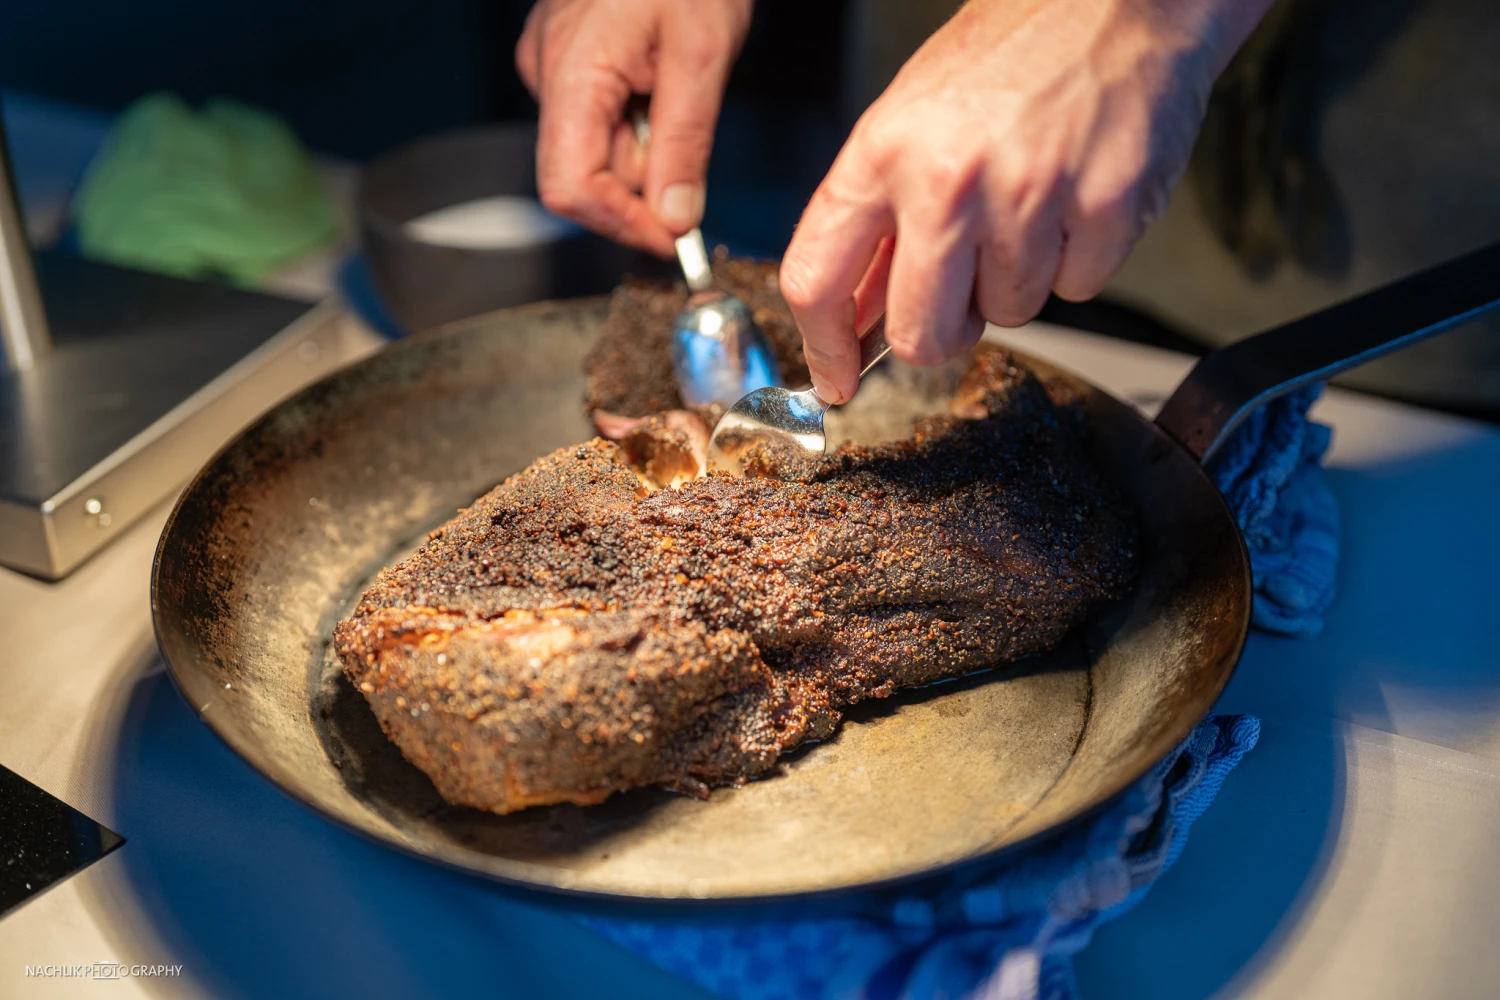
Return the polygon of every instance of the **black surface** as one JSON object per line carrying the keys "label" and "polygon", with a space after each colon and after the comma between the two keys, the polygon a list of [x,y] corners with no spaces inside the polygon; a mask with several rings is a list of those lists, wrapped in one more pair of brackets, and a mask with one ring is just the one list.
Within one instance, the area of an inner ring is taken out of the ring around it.
{"label": "black surface", "polygon": [[71,876],[124,843],[123,837],[93,820],[7,768],[0,766],[0,917],[47,888]]}
{"label": "black surface", "polygon": [[[52,0],[42,3],[12,0],[0,5],[6,30],[0,33],[0,86],[101,108],[118,109],[146,93],[169,89],[194,102],[222,95],[268,108],[287,120],[309,146],[362,160],[426,134],[468,124],[535,119],[535,106],[513,67],[513,50],[534,0],[229,0],[208,4],[182,0]],[[759,3],[729,90],[740,100],[767,106],[755,127],[772,129],[772,120],[816,104],[834,106],[841,77],[844,0],[824,0],[815,4]],[[826,127],[843,133],[836,116],[819,111]],[[818,178],[813,176],[800,196],[804,201]]]}
{"label": "black surface", "polygon": [[364,157],[427,132],[495,115],[527,113],[525,94],[510,64],[510,52],[529,4],[522,0],[232,0],[210,3],[187,0],[48,0],[0,2],[4,27],[0,34],[0,85],[91,106],[118,109],[146,93],[169,89],[194,102],[222,95],[271,109],[285,118],[315,148],[347,156]]}
{"label": "black surface", "polygon": [[90,262],[59,252],[37,253],[38,273],[55,347],[29,373],[0,373],[0,496],[27,505],[40,505],[307,311],[310,304],[240,290],[215,283],[182,280]]}

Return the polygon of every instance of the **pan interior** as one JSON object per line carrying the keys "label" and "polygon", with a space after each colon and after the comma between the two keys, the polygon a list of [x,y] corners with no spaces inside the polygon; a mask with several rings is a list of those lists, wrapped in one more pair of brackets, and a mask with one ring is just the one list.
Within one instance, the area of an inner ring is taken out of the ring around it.
{"label": "pan interior", "polygon": [[[1249,575],[1235,528],[1211,484],[1192,461],[1128,408],[1076,381],[1096,456],[1141,512],[1146,559],[1138,591],[1042,658],[859,706],[830,741],[798,750],[769,778],[714,792],[706,803],[651,789],[619,795],[600,806],[534,808],[505,818],[449,805],[383,735],[363,700],[344,680],[327,647],[331,631],[378,569],[405,554],[429,528],[541,454],[591,436],[582,414],[582,360],[603,318],[603,303],[588,301],[505,311],[402,344],[297,396],[250,429],[204,470],[179,503],[159,548],[154,597],[158,633],[173,676],[196,710],[234,749],[289,793],[348,826],[394,845],[490,877],[556,889],[645,898],[751,898],[830,890],[913,876],[1020,844],[1108,801],[1180,740],[1211,705],[1237,658],[1249,611]],[[877,419],[897,396],[914,411],[941,385],[941,376],[891,383],[846,417],[845,434],[881,437]]]}

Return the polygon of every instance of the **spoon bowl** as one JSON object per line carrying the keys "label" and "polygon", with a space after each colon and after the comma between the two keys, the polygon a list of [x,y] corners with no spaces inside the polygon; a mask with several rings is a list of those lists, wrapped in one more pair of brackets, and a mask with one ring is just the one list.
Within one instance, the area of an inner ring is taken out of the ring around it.
{"label": "spoon bowl", "polygon": [[[773,386],[756,389],[737,401],[715,425],[707,450],[707,469],[721,471],[737,476],[745,475],[745,463],[752,451],[760,454],[762,460],[783,468],[791,467],[790,463],[816,458],[826,453],[827,445],[823,419],[830,406],[813,387],[795,392]],[[885,337],[885,323],[882,317],[860,341],[860,378],[864,377],[890,350]]]}
{"label": "spoon bowl", "polygon": [[741,477],[744,473],[744,461],[751,448],[762,448],[774,463],[785,466],[786,460],[822,455],[827,450],[823,419],[828,406],[812,388],[796,392],[772,386],[755,390],[737,402],[716,424],[708,449],[708,468]]}
{"label": "spoon bowl", "polygon": [[673,324],[671,357],[683,402],[690,408],[717,402],[727,406],[756,390],[777,385],[780,380],[778,362],[769,340],[754,321],[749,309],[743,301],[711,287],[694,293]]}

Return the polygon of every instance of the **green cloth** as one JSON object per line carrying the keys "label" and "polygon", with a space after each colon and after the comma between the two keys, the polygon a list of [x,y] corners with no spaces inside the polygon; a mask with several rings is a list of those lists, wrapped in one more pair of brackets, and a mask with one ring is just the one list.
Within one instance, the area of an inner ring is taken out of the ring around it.
{"label": "green cloth", "polygon": [[212,100],[198,113],[172,94],[154,94],[138,100],[121,115],[84,178],[73,205],[73,217],[83,254],[113,263],[185,277],[221,277],[246,286],[270,273],[337,240],[342,226],[338,209],[291,129],[269,113],[226,100]]}

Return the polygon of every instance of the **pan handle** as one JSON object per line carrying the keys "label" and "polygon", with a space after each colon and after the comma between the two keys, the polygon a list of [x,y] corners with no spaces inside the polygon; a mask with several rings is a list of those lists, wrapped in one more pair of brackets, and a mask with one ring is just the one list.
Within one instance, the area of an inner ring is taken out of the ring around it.
{"label": "pan handle", "polygon": [[1321,311],[1235,343],[1202,358],[1167,401],[1155,423],[1202,462],[1206,462],[1248,415],[1261,405],[1306,384],[1318,381],[1463,324],[1500,304],[1500,244],[1495,244]]}

